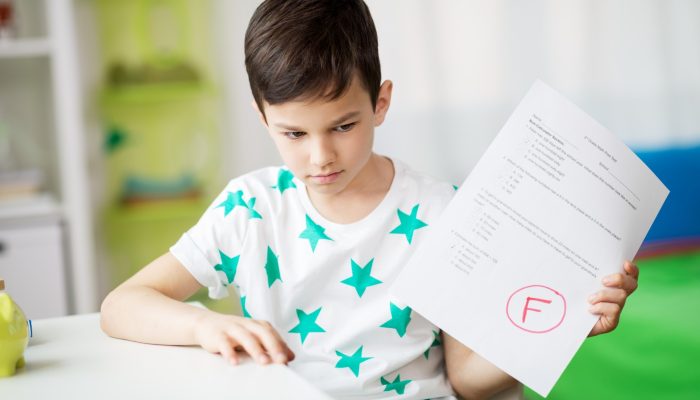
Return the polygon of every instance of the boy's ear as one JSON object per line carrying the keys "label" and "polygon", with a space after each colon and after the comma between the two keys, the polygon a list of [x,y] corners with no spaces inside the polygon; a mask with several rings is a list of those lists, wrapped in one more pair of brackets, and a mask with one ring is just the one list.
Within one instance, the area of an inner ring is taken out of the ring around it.
{"label": "boy's ear", "polygon": [[390,105],[391,101],[391,97],[393,88],[393,84],[391,80],[386,80],[381,84],[378,94],[375,109],[375,127],[381,125],[383,122]]}
{"label": "boy's ear", "polygon": [[266,119],[264,115],[259,108],[255,100],[252,100],[251,105],[256,113],[258,114],[260,121],[265,128],[267,128],[267,124]]}

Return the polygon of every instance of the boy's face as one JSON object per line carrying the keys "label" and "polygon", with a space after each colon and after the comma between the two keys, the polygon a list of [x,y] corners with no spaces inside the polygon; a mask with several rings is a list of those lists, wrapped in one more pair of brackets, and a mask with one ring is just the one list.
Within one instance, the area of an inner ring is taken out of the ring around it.
{"label": "boy's face", "polygon": [[270,134],[284,162],[291,170],[297,178],[302,180],[310,191],[325,195],[336,195],[363,188],[373,177],[372,165],[368,162],[372,155],[374,128],[383,122],[390,103],[392,86],[391,81],[385,81],[380,88],[375,110],[373,110],[369,94],[356,77],[345,93],[340,97],[331,101],[321,98],[298,101],[292,101],[274,105],[264,103],[265,117],[260,113],[261,120]]}

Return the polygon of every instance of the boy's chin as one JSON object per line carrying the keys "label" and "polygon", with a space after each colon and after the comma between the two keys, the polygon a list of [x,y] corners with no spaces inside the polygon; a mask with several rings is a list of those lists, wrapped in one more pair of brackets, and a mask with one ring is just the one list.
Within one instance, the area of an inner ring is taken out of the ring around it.
{"label": "boy's chin", "polygon": [[340,187],[337,183],[327,184],[319,184],[312,182],[306,182],[306,185],[309,190],[319,194],[332,194],[336,193],[340,191]]}
{"label": "boy's chin", "polygon": [[345,188],[345,183],[336,181],[336,182],[325,184],[321,184],[311,181],[305,181],[304,183],[309,191],[315,194],[326,195],[331,195],[336,194],[340,192]]}

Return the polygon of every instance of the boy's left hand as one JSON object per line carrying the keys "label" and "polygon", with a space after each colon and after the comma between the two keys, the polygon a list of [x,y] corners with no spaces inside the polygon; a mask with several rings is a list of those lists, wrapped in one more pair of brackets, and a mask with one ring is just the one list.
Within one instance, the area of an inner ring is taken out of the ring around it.
{"label": "boy's left hand", "polygon": [[625,304],[626,299],[630,295],[637,289],[638,285],[639,270],[636,265],[627,260],[624,265],[624,272],[612,274],[603,278],[603,284],[607,287],[589,297],[589,302],[592,304],[589,310],[594,314],[600,315],[600,317],[588,336],[594,336],[609,332],[616,328],[619,322],[621,312]]}

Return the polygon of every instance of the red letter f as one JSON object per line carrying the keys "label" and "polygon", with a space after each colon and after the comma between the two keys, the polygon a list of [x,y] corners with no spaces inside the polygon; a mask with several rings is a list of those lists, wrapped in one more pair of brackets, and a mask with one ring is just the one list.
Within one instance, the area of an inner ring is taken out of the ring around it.
{"label": "red letter f", "polygon": [[537,298],[527,296],[526,303],[523,311],[522,320],[523,324],[525,322],[527,311],[530,310],[537,312],[541,312],[541,310],[539,309],[530,308],[528,303],[532,300],[533,301],[537,301],[542,302],[548,304],[552,302],[551,300],[548,300]]}

